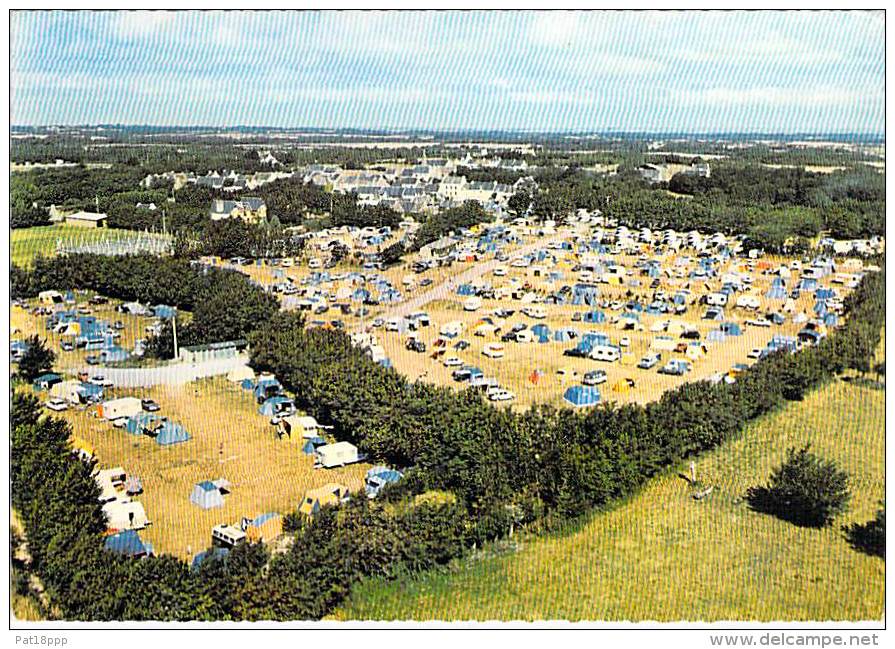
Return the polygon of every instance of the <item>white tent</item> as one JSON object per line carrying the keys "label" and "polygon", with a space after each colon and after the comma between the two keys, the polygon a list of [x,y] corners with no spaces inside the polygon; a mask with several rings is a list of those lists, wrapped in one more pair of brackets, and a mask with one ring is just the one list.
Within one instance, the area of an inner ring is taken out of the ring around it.
{"label": "white tent", "polygon": [[107,528],[111,530],[122,530],[131,529],[138,530],[145,527],[150,523],[144,508],[140,502],[127,499],[108,501],[102,508],[107,520]]}

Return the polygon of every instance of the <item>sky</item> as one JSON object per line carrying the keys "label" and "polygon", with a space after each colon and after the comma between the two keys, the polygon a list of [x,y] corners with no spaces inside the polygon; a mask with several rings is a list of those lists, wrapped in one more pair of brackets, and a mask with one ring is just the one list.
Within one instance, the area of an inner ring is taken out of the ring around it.
{"label": "sky", "polygon": [[11,16],[11,122],[17,125],[76,124],[144,124],[174,126],[251,126],[380,129],[476,129],[560,131],[882,133],[884,129],[884,13],[874,12],[80,12],[13,12]]}

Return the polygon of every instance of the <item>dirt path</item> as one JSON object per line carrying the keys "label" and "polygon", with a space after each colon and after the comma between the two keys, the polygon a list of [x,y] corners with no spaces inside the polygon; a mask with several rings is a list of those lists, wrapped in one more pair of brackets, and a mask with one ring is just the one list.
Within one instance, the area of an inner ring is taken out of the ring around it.
{"label": "dirt path", "polygon": [[547,247],[552,243],[561,241],[568,237],[564,235],[558,235],[542,239],[522,247],[510,254],[507,262],[502,262],[496,259],[476,264],[463,272],[423,293],[403,302],[380,316],[385,319],[406,316],[433,301],[447,299],[453,295],[456,287],[462,284],[471,282],[501,265],[509,264],[514,260]]}

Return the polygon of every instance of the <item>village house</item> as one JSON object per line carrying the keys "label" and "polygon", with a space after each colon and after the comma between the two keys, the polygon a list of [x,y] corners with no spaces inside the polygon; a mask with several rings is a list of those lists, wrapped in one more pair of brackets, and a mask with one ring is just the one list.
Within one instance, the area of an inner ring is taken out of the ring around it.
{"label": "village house", "polygon": [[267,207],[262,199],[255,197],[245,197],[239,200],[216,199],[212,202],[210,212],[210,218],[213,220],[220,220],[232,218],[239,218],[248,223],[255,224],[265,219],[267,215]]}

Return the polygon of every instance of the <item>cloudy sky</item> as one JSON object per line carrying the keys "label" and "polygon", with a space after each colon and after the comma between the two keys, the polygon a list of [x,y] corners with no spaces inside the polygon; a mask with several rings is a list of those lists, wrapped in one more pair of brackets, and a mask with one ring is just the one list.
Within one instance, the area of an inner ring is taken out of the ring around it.
{"label": "cloudy sky", "polygon": [[394,12],[308,12],[282,13],[196,12],[30,12],[11,15],[12,124],[67,124],[246,125],[381,128],[684,131],[882,132],[884,127],[884,15],[880,12],[746,12],[690,13],[664,12]]}

